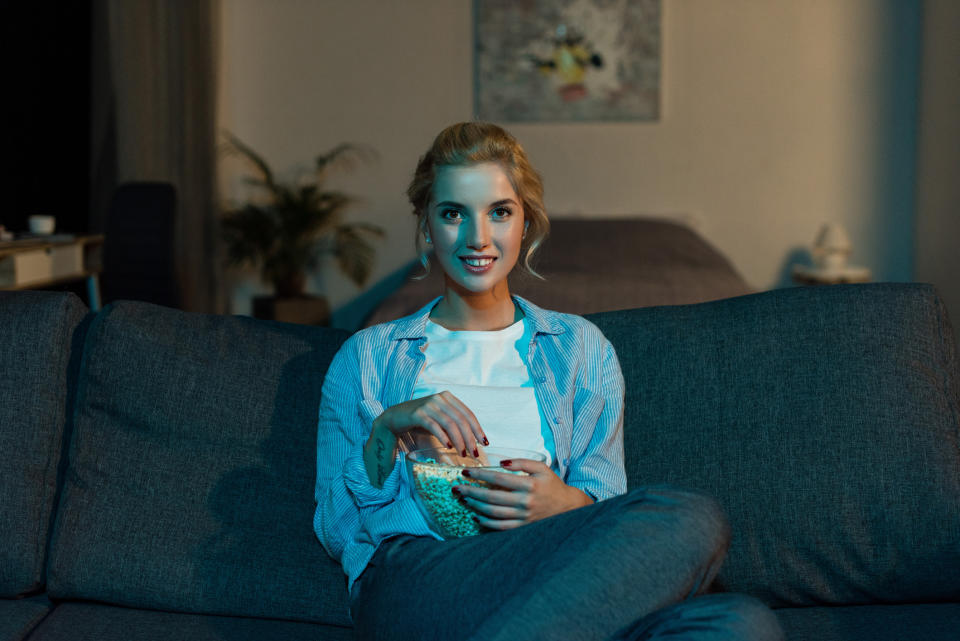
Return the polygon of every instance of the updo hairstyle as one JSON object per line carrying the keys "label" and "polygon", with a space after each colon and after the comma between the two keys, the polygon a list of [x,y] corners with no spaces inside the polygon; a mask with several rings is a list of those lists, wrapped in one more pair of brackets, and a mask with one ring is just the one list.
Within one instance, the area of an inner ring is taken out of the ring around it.
{"label": "updo hairstyle", "polygon": [[502,168],[521,201],[527,231],[521,245],[519,265],[525,272],[544,280],[531,266],[531,258],[547,237],[550,225],[543,202],[543,186],[541,176],[531,165],[524,150],[515,138],[499,126],[485,122],[462,122],[447,127],[437,135],[428,151],[421,157],[407,191],[408,198],[418,219],[415,241],[419,259],[425,270],[417,279],[425,278],[429,272],[429,248],[424,241],[427,230],[427,216],[438,169],[444,166],[467,166],[487,162],[495,162]]}

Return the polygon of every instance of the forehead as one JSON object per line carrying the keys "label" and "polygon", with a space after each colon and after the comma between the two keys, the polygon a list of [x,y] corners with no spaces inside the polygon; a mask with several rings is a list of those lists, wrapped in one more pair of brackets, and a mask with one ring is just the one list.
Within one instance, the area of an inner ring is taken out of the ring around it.
{"label": "forehead", "polygon": [[516,200],[517,196],[507,174],[499,164],[489,162],[463,166],[442,166],[438,168],[433,188],[434,201],[455,200],[459,202],[484,204],[495,201],[510,198]]}

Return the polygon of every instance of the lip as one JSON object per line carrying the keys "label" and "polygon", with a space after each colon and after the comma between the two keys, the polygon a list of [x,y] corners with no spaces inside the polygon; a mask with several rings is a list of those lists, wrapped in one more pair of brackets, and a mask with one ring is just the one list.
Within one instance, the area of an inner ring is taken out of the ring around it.
{"label": "lip", "polygon": [[[460,256],[459,258],[462,262],[464,269],[468,272],[474,274],[482,274],[492,269],[496,261],[496,257],[490,256]],[[472,266],[466,263],[466,259],[481,259],[484,258],[492,258],[491,262],[485,266],[477,267]]]}

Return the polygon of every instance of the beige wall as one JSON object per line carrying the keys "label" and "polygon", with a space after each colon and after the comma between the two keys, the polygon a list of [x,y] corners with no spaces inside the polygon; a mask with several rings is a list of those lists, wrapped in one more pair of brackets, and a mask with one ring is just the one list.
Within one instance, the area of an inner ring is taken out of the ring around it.
{"label": "beige wall", "polygon": [[953,0],[926,0],[923,30],[924,38],[918,164],[916,248],[916,280],[935,283],[946,303],[954,326],[955,336],[960,337],[960,189],[960,62],[960,4]]}
{"label": "beige wall", "polygon": [[[870,267],[879,280],[910,280],[913,246],[912,182],[908,192],[910,206],[884,210],[881,182],[891,163],[883,154],[884,102],[888,86],[890,3],[879,0],[813,0],[781,2],[762,0],[663,0],[662,116],[658,122],[603,124],[504,124],[518,137],[545,178],[547,206],[553,216],[670,216],[688,221],[730,258],[752,286],[762,289],[785,285],[790,253],[810,243],[822,222],[839,221],[846,226],[854,246],[852,262]],[[411,259],[413,220],[402,194],[418,157],[443,125],[473,118],[471,0],[405,0],[297,1],[223,0],[221,123],[262,152],[279,169],[288,171],[342,140],[373,144],[381,154],[379,165],[360,169],[333,184],[365,197],[352,218],[384,225],[390,236],[381,246],[375,282]],[[335,308],[355,297],[359,291],[334,273],[314,280],[312,290],[326,292]],[[252,281],[236,287],[234,310],[245,314]],[[228,164],[222,186],[226,195],[243,195]]]}

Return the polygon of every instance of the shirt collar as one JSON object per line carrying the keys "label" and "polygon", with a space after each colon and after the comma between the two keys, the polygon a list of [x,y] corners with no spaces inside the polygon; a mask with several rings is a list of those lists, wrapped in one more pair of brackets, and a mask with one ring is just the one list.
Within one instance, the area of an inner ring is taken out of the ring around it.
{"label": "shirt collar", "polygon": [[[532,325],[534,334],[559,334],[565,331],[563,325],[559,322],[557,313],[540,308],[531,302],[517,295],[510,295],[516,304],[520,307],[526,318]],[[438,296],[432,300],[415,313],[395,321],[391,336],[391,340],[416,339],[425,338],[425,331],[430,311],[443,296]]]}

